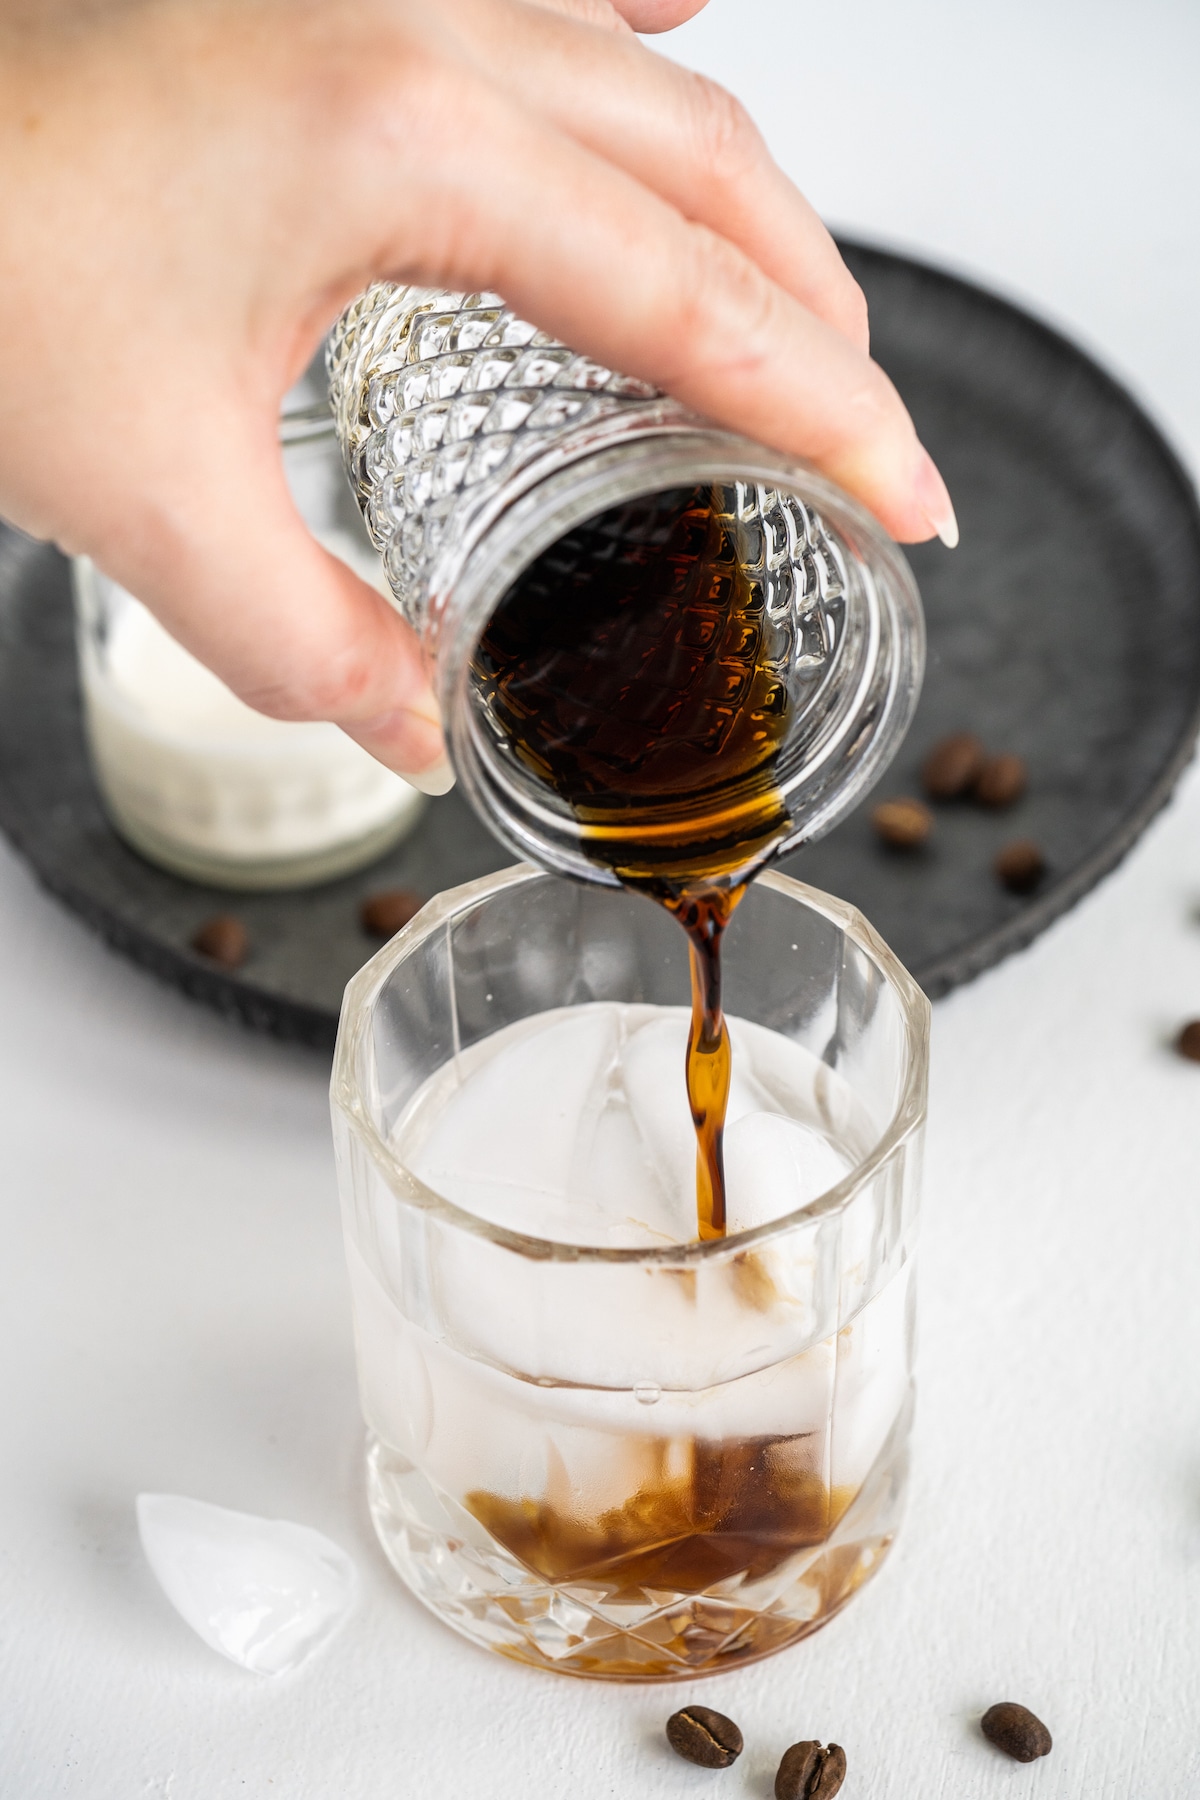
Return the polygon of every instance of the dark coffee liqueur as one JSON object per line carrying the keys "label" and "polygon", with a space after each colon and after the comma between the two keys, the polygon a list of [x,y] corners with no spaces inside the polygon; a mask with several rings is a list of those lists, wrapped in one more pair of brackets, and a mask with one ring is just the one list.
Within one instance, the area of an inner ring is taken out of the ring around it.
{"label": "dark coffee liqueur", "polygon": [[721,937],[748,883],[790,824],[773,772],[789,719],[790,697],[784,673],[767,656],[763,598],[745,574],[717,491],[702,485],[647,496],[592,518],[543,551],[504,596],[479,646],[472,673],[492,726],[511,752],[565,803],[583,828],[585,854],[613,870],[622,884],[659,902],[678,919],[690,943],[692,1018],[686,1061],[687,1092],[696,1129],[698,1234],[704,1240],[724,1236],[726,1217],[722,1140],[730,1083],[730,1044],[721,1004]]}
{"label": "dark coffee liqueur", "polygon": [[[475,1489],[466,1496],[466,1506],[487,1530],[526,1565],[551,1583],[598,1583],[613,1598],[630,1600],[646,1590],[698,1594],[742,1574],[750,1583],[767,1576],[790,1556],[823,1543],[855,1497],[852,1489],[829,1486],[813,1466],[811,1441],[799,1435],[692,1441],[684,1458],[677,1439],[652,1439],[644,1444],[643,1480],[636,1493],[597,1516],[588,1515],[578,1496],[516,1499]],[[831,1604],[861,1579],[850,1566],[840,1567],[835,1556],[827,1581]],[[746,1632],[771,1634],[771,1621],[747,1616]],[[716,1636],[718,1649],[730,1633],[733,1614],[726,1608]],[[793,1621],[782,1622],[777,1644],[798,1635]]]}
{"label": "dark coffee liqueur", "polygon": [[[785,669],[770,661],[762,595],[743,570],[719,489],[695,487],[656,494],[588,520],[537,558],[506,594],[480,643],[472,673],[499,744],[564,801],[583,829],[586,853],[629,888],[667,907],[689,936],[693,1014],[686,1056],[687,1089],[697,1136],[697,1207],[700,1238],[721,1238],[726,1222],[722,1137],[730,1084],[730,1045],[721,996],[721,937],[747,884],[788,830],[789,819],[773,775],[792,707]],[[525,1565],[552,1582],[579,1582],[617,1602],[642,1604],[648,1592],[699,1595],[741,1574],[752,1582],[826,1539],[854,1497],[852,1490],[828,1487],[807,1435],[681,1441],[638,1436],[641,1478],[624,1502],[591,1515],[577,1493],[519,1497],[476,1491],[464,1497],[470,1512]],[[595,1671],[640,1676],[676,1673],[684,1656],[693,1671],[767,1654],[809,1628],[725,1603],[713,1616],[681,1610],[677,1626],[644,1627],[651,1637],[624,1665],[606,1652]],[[834,1551],[822,1571],[821,1619],[838,1606],[862,1577],[858,1561]],[[733,1269],[753,1301],[754,1258],[746,1254]],[[591,1667],[583,1650],[571,1664],[582,1673]]]}

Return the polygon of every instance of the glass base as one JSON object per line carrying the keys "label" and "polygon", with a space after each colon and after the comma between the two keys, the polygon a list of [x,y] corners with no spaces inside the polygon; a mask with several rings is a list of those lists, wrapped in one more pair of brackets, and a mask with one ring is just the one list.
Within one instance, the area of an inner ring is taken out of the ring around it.
{"label": "glass base", "polygon": [[437,1489],[415,1466],[372,1436],[367,1459],[369,1509],[384,1552],[407,1586],[431,1611],[472,1642],[525,1664],[585,1678],[658,1683],[715,1674],[772,1655],[818,1629],[839,1611],[883,1561],[900,1521],[907,1474],[908,1407],[868,1477],[826,1541],[789,1557],[758,1580],[732,1577],[700,1593],[607,1589],[601,1581],[548,1583],[505,1550],[464,1507]]}
{"label": "glass base", "polygon": [[104,795],[106,812],[115,829],[137,853],[169,872],[199,884],[246,892],[281,891],[311,886],[359,871],[377,860],[413,830],[425,803],[424,797],[414,792],[411,804],[406,795],[400,811],[363,835],[310,851],[254,861],[220,856],[172,840]]}

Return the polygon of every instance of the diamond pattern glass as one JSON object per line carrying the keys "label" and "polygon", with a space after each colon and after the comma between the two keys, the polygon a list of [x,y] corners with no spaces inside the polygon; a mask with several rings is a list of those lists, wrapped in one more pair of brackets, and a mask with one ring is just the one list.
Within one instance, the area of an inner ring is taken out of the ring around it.
{"label": "diamond pattern glass", "polygon": [[547,437],[658,398],[656,389],[580,357],[513,313],[498,296],[376,284],[351,305],[334,330],[329,347],[331,395],[348,469],[402,611],[418,627],[423,621],[428,573],[461,494],[498,481],[544,451]]}
{"label": "diamond pattern glass", "polygon": [[788,845],[820,835],[853,805],[893,755],[914,710],[924,661],[919,599],[904,560],[855,502],[814,471],[710,425],[644,382],[601,366],[521,319],[499,297],[376,283],[350,306],[331,334],[328,352],[331,397],[346,468],[399,608],[421,636],[430,657],[453,761],[465,792],[516,852],[581,879],[603,879],[575,842],[579,832],[552,798],[533,792],[473,721],[475,705],[466,676],[479,635],[506,587],[532,559],[576,525],[643,496],[703,482],[732,543],[769,640],[771,665],[789,692],[789,723],[774,776],[792,825]]}

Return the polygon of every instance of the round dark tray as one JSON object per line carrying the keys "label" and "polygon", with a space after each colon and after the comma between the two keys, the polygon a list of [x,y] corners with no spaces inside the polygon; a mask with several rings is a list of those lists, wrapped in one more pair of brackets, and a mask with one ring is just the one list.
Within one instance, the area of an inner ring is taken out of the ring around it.
{"label": "round dark tray", "polygon": [[[940,808],[931,845],[908,857],[882,848],[862,808],[827,839],[784,860],[783,868],[858,905],[933,997],[1029,942],[1118,862],[1163,803],[1189,756],[1200,719],[1200,513],[1188,475],[1131,396],[1068,340],[996,296],[910,259],[849,244],[843,248],[870,301],[874,352],[896,383],[950,485],[963,534],[958,551],[923,545],[910,552],[930,626],[925,692],[909,739],[876,796],[918,791],[917,768],[932,741],[964,727],[1028,761],[1030,790],[1011,811],[990,815],[966,804]],[[118,949],[182,990],[259,1029],[327,1048],[332,1045],[343,986],[376,946],[357,922],[361,897],[378,887],[407,886],[427,896],[512,861],[455,793],[432,804],[413,837],[363,874],[296,894],[240,895],[186,883],[143,862],[110,829],[95,793],[82,740],[67,566],[57,553],[0,528],[0,824],[46,885]],[[236,911],[249,926],[253,952],[237,974],[221,972],[188,948],[198,922],[217,911]],[[1033,837],[1047,854],[1050,872],[1036,896],[1019,900],[997,885],[990,868],[998,848],[1012,836]]]}

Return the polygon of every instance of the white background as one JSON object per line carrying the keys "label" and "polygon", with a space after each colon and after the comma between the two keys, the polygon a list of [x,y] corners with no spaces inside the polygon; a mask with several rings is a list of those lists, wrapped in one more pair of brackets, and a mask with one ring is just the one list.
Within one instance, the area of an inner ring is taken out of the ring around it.
{"label": "white background", "polygon": [[[406,1597],[375,1551],[364,1515],[354,1380],[321,1061],[229,1028],[115,960],[0,854],[1,1207],[0,1790],[6,1800],[401,1796],[768,1797],[779,1751],[798,1736],[835,1738],[849,1750],[848,1800],[1182,1797],[1200,1792],[1200,1073],[1165,1048],[1180,1018],[1200,1011],[1200,783],[1193,777],[1125,867],[1031,950],[937,1007],[925,1231],[917,1473],[909,1522],[885,1572],[838,1621],[804,1646],[698,1693],[740,1719],[750,1748],[732,1773],[709,1776],[670,1757],[660,1725],[685,1692],[596,1687],[515,1669],[460,1642]],[[742,94],[788,168],[832,221],[977,274],[1070,328],[1139,391],[1194,466],[1200,449],[1200,7],[1188,0],[715,0],[674,49]],[[155,1589],[136,1545],[132,1497],[145,1488],[180,1492],[317,1525],[349,1548],[366,1574],[367,1600],[340,1639],[299,1675],[272,1684],[224,1664],[192,1638]],[[1006,1762],[977,1735],[978,1714],[1002,1696],[1025,1700],[1052,1726],[1054,1755],[1028,1768]]]}

